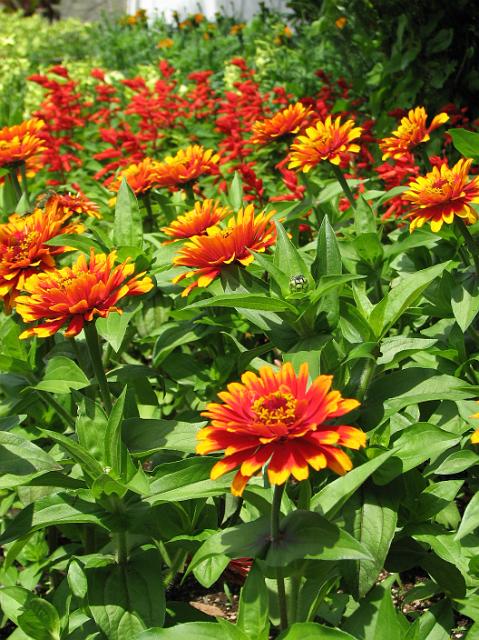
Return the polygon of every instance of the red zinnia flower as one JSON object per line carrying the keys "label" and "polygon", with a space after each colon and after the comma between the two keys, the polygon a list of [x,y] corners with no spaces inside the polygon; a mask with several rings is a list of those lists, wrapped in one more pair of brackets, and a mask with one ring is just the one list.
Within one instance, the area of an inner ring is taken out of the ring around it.
{"label": "red zinnia flower", "polygon": [[333,376],[319,375],[308,388],[308,364],[301,365],[298,376],[290,363],[285,363],[277,373],[268,365],[259,369],[259,376],[251,372],[244,373],[240,383],[229,384],[227,390],[218,394],[224,404],[210,403],[202,414],[210,420],[210,424],[198,433],[197,453],[204,454],[225,450],[224,458],[216,463],[211,471],[211,478],[215,479],[232,470],[239,467],[230,489],[234,495],[241,495],[249,479],[267,465],[267,472],[270,483],[274,485],[284,484],[292,474],[297,481],[306,479],[309,475],[309,465],[318,471],[327,467],[341,475],[353,468],[349,456],[339,447],[344,446],[355,449],[365,446],[366,437],[362,431],[352,426],[327,424],[328,420],[342,416],[359,406],[359,401],[352,399],[344,399],[339,391],[330,391]]}
{"label": "red zinnia flower", "polygon": [[71,337],[78,335],[86,322],[94,321],[95,316],[106,317],[112,312],[123,312],[116,305],[119,300],[127,296],[141,295],[151,290],[153,286],[152,280],[148,277],[143,278],[144,272],[134,276],[134,265],[127,261],[115,266],[116,252],[108,254],[95,254],[92,248],[89,264],[82,253],[72,267],[67,267],[31,276],[25,284],[23,289],[28,293],[17,298],[16,309],[26,324],[40,320],[44,322],[26,330],[19,337],[23,339],[36,335],[40,337],[48,337],[59,331],[64,325],[68,324],[65,335]]}
{"label": "red zinnia flower", "polygon": [[84,194],[79,192],[76,195],[70,194],[55,193],[49,196],[45,204],[45,211],[59,218],[68,218],[74,215],[84,215],[100,219],[101,217],[98,205],[87,198]]}
{"label": "red zinnia flower", "polygon": [[276,241],[276,229],[271,219],[275,211],[270,211],[267,215],[263,212],[255,216],[253,205],[249,205],[244,209],[239,209],[236,218],[230,218],[227,228],[221,228],[217,226],[210,228],[208,235],[195,236],[185,243],[173,260],[173,265],[190,267],[191,270],[176,277],[173,282],[178,282],[186,278],[195,277],[194,281],[185,288],[181,295],[186,297],[194,287],[207,287],[220,273],[224,266],[237,262],[243,265],[247,265],[253,262],[254,257],[251,251],[263,252]]}
{"label": "red zinnia flower", "polygon": [[426,126],[427,114],[424,107],[417,107],[409,111],[407,117],[402,117],[400,125],[397,130],[392,132],[392,137],[388,137],[379,142],[379,147],[383,153],[382,160],[390,158],[399,159],[401,156],[410,151],[419,144],[429,140],[431,132],[449,120],[448,114],[443,112],[434,117],[429,127]]}
{"label": "red zinnia flower", "polygon": [[298,169],[307,172],[321,162],[326,160],[335,165],[339,165],[341,161],[341,156],[347,153],[356,153],[360,152],[360,146],[352,141],[360,137],[362,131],[361,127],[354,127],[354,121],[348,120],[341,125],[341,118],[337,117],[333,123],[332,117],[328,116],[324,121],[319,120],[315,125],[307,128],[304,134],[299,136],[291,148],[289,167]]}
{"label": "red zinnia flower", "polygon": [[420,176],[414,181],[409,183],[409,190],[402,195],[402,199],[412,203],[412,211],[406,217],[411,218],[410,231],[421,227],[428,221],[433,232],[439,231],[444,223],[451,224],[456,216],[463,219],[471,225],[478,220],[478,214],[469,204],[474,203],[479,203],[479,176],[468,182],[468,173],[472,163],[471,159],[460,159],[451,169],[446,163],[439,167],[435,166],[424,177]]}
{"label": "red zinnia flower", "polygon": [[266,144],[272,141],[277,140],[289,134],[296,134],[307,124],[311,111],[310,107],[306,107],[300,103],[291,105],[275,114],[272,118],[256,121],[252,127],[253,135],[250,141],[256,144]]}
{"label": "red zinnia flower", "polygon": [[20,124],[0,129],[0,166],[13,166],[18,165],[35,156],[45,150],[44,140],[36,134],[45,126],[43,121],[36,118],[33,118]]}
{"label": "red zinnia flower", "polygon": [[217,224],[232,212],[229,207],[221,206],[219,202],[211,199],[206,199],[201,202],[196,202],[193,210],[179,216],[168,226],[161,228],[161,231],[171,238],[167,243],[177,240],[184,239],[207,234],[209,229]]}

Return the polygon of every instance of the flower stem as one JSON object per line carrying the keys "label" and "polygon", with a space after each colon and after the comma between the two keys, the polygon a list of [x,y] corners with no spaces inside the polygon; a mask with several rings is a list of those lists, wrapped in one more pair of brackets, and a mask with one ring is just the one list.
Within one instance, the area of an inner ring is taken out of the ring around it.
{"label": "flower stem", "polygon": [[128,559],[128,550],[127,535],[126,531],[122,531],[115,534],[116,552],[116,558],[118,564],[125,564]]}
{"label": "flower stem", "polygon": [[146,231],[150,232],[154,230],[154,220],[151,202],[151,199],[149,191],[146,191],[143,197],[143,201],[147,214],[145,221],[145,225]]}
{"label": "flower stem", "polygon": [[341,170],[337,165],[331,164],[334,173],[336,177],[342,188],[345,195],[349,201],[353,210],[357,209],[356,208],[356,202],[354,198],[353,194]]}
{"label": "flower stem", "polygon": [[475,240],[470,233],[466,225],[462,219],[456,216],[455,219],[456,228],[457,228],[463,237],[466,245],[471,255],[474,262],[476,274],[479,276],[479,251],[478,246]]}
{"label": "flower stem", "polygon": [[28,184],[26,170],[26,166],[23,162],[20,166],[22,192],[25,197],[26,202],[28,207],[30,207],[29,193],[28,188]]}
{"label": "flower stem", "polygon": [[[271,544],[274,545],[279,541],[280,533],[279,527],[281,514],[281,502],[285,487],[285,483],[281,485],[275,485],[273,499],[271,514]],[[287,629],[288,625],[288,618],[285,583],[281,567],[276,567],[276,577],[280,618],[280,629],[283,630]]]}
{"label": "flower stem", "polygon": [[112,404],[111,397],[102,361],[99,339],[95,324],[94,322],[87,322],[84,327],[85,336],[93,368],[99,387],[104,406],[108,414],[111,414]]}
{"label": "flower stem", "polygon": [[356,393],[356,399],[361,402],[363,401],[367,393],[368,389],[376,371],[377,364],[376,359],[368,358],[364,366],[360,379],[357,392]]}
{"label": "flower stem", "polygon": [[18,179],[17,168],[12,166],[9,170],[9,176],[17,198],[17,204],[19,203],[18,202],[21,198],[22,194],[22,190]]}

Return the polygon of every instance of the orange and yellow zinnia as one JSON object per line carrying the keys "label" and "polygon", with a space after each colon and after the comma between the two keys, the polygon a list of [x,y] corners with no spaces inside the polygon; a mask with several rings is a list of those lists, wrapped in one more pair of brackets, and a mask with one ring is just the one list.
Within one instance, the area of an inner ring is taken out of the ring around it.
{"label": "orange and yellow zinnia", "polygon": [[301,103],[296,103],[283,109],[270,118],[257,121],[253,124],[252,129],[253,134],[250,141],[255,144],[268,144],[269,142],[281,139],[288,135],[296,134],[307,125],[311,111],[310,107],[306,107]]}
{"label": "orange and yellow zinnia", "polygon": [[5,224],[0,224],[0,299],[3,300],[5,311],[9,313],[29,277],[37,273],[54,269],[56,265],[54,256],[70,249],[62,246],[48,246],[46,242],[57,236],[83,232],[83,227],[79,224],[65,224],[69,216],[63,217],[37,209],[33,213],[23,216],[14,213]]}
{"label": "orange and yellow zinnia", "polygon": [[37,133],[46,125],[41,119],[33,118],[16,125],[3,127],[0,131],[0,167],[15,167],[37,156],[45,150],[44,141]]}
{"label": "orange and yellow zinnia", "polygon": [[388,158],[399,159],[418,145],[429,140],[431,132],[449,120],[448,114],[444,112],[437,115],[433,118],[429,127],[427,127],[427,114],[424,107],[417,107],[409,111],[407,117],[403,117],[397,130],[392,132],[392,136],[385,138],[379,142],[379,146],[383,154],[381,160],[387,160]]}
{"label": "orange and yellow zinnia", "polygon": [[48,196],[44,206],[46,212],[53,216],[60,218],[66,219],[75,215],[83,215],[99,219],[101,218],[99,206],[88,198],[84,194],[80,192],[76,194],[70,194],[54,193]]}
{"label": "orange and yellow zinnia", "polygon": [[339,165],[343,155],[350,153],[356,153],[360,152],[360,146],[354,142],[362,133],[361,127],[355,127],[354,120],[348,120],[342,124],[339,115],[334,121],[330,115],[324,121],[320,120],[305,130],[304,134],[298,136],[291,148],[289,168],[301,170],[306,173],[323,161],[327,161],[335,165]]}
{"label": "orange and yellow zinnia", "polygon": [[173,156],[168,156],[161,162],[157,163],[155,171],[156,178],[159,186],[166,187],[176,187],[194,183],[200,176],[214,174],[218,173],[219,155],[211,149],[206,149],[199,145],[191,145],[185,149],[181,149]]}
{"label": "orange and yellow zinnia", "polygon": [[356,399],[344,399],[340,392],[331,389],[333,377],[329,375],[319,375],[308,387],[308,364],[301,365],[298,376],[290,363],[284,363],[276,373],[270,366],[261,367],[257,376],[253,371],[242,374],[241,381],[229,384],[227,390],[218,394],[222,403],[210,403],[202,414],[210,423],[198,433],[197,453],[204,454],[224,451],[224,457],[213,466],[210,476],[213,480],[234,469],[238,469],[231,486],[233,495],[241,495],[249,479],[266,467],[269,481],[272,485],[283,485],[292,475],[298,482],[309,477],[309,466],[316,470],[328,468],[339,474],[344,474],[352,468],[352,462],[341,446],[357,449],[366,445],[366,435],[359,428],[328,422],[347,414],[361,404]]}
{"label": "orange and yellow zinnia", "polygon": [[200,202],[196,202],[193,210],[179,216],[167,226],[161,228],[161,231],[170,238],[166,243],[207,234],[209,229],[215,226],[231,213],[231,209],[220,204],[217,200],[207,199]]}
{"label": "orange and yellow zinnia", "polygon": [[41,322],[23,331],[19,338],[24,339],[35,335],[43,338],[53,335],[66,325],[65,336],[70,337],[78,335],[86,322],[91,322],[97,317],[106,317],[113,312],[122,312],[117,303],[125,297],[144,294],[152,289],[153,283],[149,276],[144,277],[144,272],[134,275],[134,265],[127,260],[115,266],[116,252],[108,254],[96,254],[92,248],[88,263],[84,254],[80,255],[72,267],[67,267],[33,275],[25,282],[24,289],[27,294],[17,297],[16,309],[25,323]]}
{"label": "orange and yellow zinnia", "polygon": [[245,208],[239,210],[236,216],[229,219],[227,227],[223,228],[216,226],[210,228],[207,235],[196,236],[189,239],[181,248],[173,261],[174,266],[185,266],[190,269],[173,279],[176,284],[186,278],[195,278],[184,290],[181,295],[186,297],[194,287],[206,287],[220,274],[222,269],[228,265],[235,263],[239,263],[245,266],[250,264],[254,258],[250,251],[263,252],[276,241],[276,228],[271,219],[275,212],[271,211],[267,214],[262,212],[255,216],[253,205],[249,205]]}
{"label": "orange and yellow zinnia", "polygon": [[138,197],[148,192],[153,188],[158,186],[158,178],[157,169],[160,163],[150,158],[146,157],[138,163],[134,163],[129,165],[120,171],[116,177],[108,186],[109,190],[115,192],[119,191],[123,179],[125,179],[131,189]]}
{"label": "orange and yellow zinnia", "polygon": [[412,210],[406,217],[411,219],[410,231],[421,227],[428,221],[433,232],[438,232],[444,223],[451,224],[456,216],[471,224],[477,222],[478,214],[470,205],[474,203],[479,203],[479,176],[468,181],[468,174],[472,163],[472,159],[461,159],[451,168],[445,163],[440,167],[434,166],[431,171],[409,183],[409,190],[402,194],[402,198],[411,203]]}

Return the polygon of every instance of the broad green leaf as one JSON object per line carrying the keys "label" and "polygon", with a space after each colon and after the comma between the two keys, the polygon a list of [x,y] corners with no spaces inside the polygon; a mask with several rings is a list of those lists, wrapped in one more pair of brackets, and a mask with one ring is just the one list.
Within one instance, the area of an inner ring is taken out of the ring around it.
{"label": "broad green leaf", "polygon": [[17,193],[12,181],[11,175],[9,173],[5,175],[4,180],[2,191],[3,201],[3,210],[5,214],[10,215],[16,211],[17,204],[19,201],[19,196]]}
{"label": "broad green leaf", "polygon": [[34,597],[28,602],[28,606],[21,615],[18,616],[18,625],[24,632],[34,640],[60,640],[60,619],[57,611],[51,603],[41,598]]}
{"label": "broad green leaf", "polygon": [[160,365],[174,349],[185,344],[203,339],[207,335],[212,332],[212,328],[187,322],[180,323],[169,323],[162,326],[159,333],[157,340],[154,347],[153,360],[153,364],[155,367]]}
{"label": "broad green leaf", "polygon": [[434,473],[436,475],[452,475],[460,473],[473,466],[479,464],[479,456],[474,451],[467,449],[466,449],[453,452],[443,459],[439,464],[432,465],[425,471]]}
{"label": "broad green leaf", "polygon": [[235,212],[243,206],[243,186],[241,178],[239,173],[236,170],[235,172],[228,191],[228,199],[230,204]]}
{"label": "broad green leaf", "polygon": [[18,539],[47,526],[73,524],[94,524],[108,530],[106,515],[100,507],[92,501],[88,492],[75,492],[54,494],[41,498],[23,509],[6,527],[4,532],[0,536],[0,544],[4,544]]}
{"label": "broad green leaf", "polygon": [[60,445],[75,461],[79,463],[84,474],[88,479],[93,480],[103,473],[103,467],[85,448],[72,438],[56,432],[46,430],[42,430],[42,433]]}
{"label": "broad green leaf", "polygon": [[311,504],[311,508],[325,515],[332,517],[339,511],[346,500],[378,469],[393,455],[393,451],[387,451],[377,456],[371,460],[356,467],[345,475],[340,477],[328,484],[312,497]]}
{"label": "broad green leaf", "polygon": [[236,626],[223,620],[216,623],[210,622],[190,622],[163,629],[151,629],[144,632],[139,635],[137,640],[185,640],[189,639],[200,640],[252,640],[247,636]]}
{"label": "broad green leaf", "polygon": [[458,530],[455,537],[455,540],[460,540],[477,529],[479,526],[479,493],[475,493],[467,505],[465,510]]}
{"label": "broad green leaf", "polygon": [[354,222],[356,235],[359,236],[363,234],[376,234],[376,216],[373,210],[362,194],[359,194],[356,203],[354,214]]}
{"label": "broad green leaf", "polygon": [[241,591],[237,624],[247,636],[259,640],[268,640],[269,635],[268,598],[268,593],[263,575],[255,563],[249,572],[245,583]]}
{"label": "broad green leaf", "polygon": [[43,379],[34,388],[52,393],[69,393],[73,389],[78,390],[90,385],[90,382],[80,367],[74,361],[67,357],[63,356],[56,356],[48,360]]}
{"label": "broad green leaf", "polygon": [[280,267],[276,266],[272,256],[256,252],[252,252],[256,262],[264,269],[278,286],[281,291],[289,293],[289,277],[282,271]]}
{"label": "broad green leaf", "polygon": [[126,640],[130,638],[137,638],[142,631],[150,627],[163,626],[165,612],[165,597],[161,577],[163,564],[161,557],[156,549],[142,550],[126,563],[117,565],[87,570],[89,609],[98,626],[109,640]]}
{"label": "broad green leaf", "polygon": [[105,318],[98,318],[96,322],[96,326],[99,334],[109,343],[115,352],[119,352],[129,324],[135,313],[122,312],[124,313],[111,313]]}
{"label": "broad green leaf", "polygon": [[290,628],[279,636],[277,640],[356,640],[356,636],[353,636],[343,631],[315,623],[310,622],[308,623],[296,623],[290,626]]}
{"label": "broad green leaf", "polygon": [[440,276],[450,263],[446,262],[409,274],[403,275],[399,283],[390,290],[382,300],[373,309],[369,318],[369,322],[377,338],[381,338],[397,321],[402,316],[405,311],[417,301],[421,294],[431,283],[435,279]]}
{"label": "broad green leaf", "polygon": [[425,543],[430,546],[437,556],[454,567],[459,570],[466,580],[466,582],[471,580],[469,569],[469,560],[460,541],[455,538],[454,533],[447,532],[443,533],[445,530],[434,524],[426,524],[422,525],[414,525],[408,529],[408,532],[416,541]]}
{"label": "broad green leaf", "polygon": [[189,309],[209,307],[220,307],[242,309],[253,309],[263,311],[289,311],[296,313],[296,307],[281,299],[259,294],[241,293],[235,294],[227,293],[200,300],[189,305],[184,309]]}
{"label": "broad green leaf", "polygon": [[121,394],[115,402],[109,417],[104,435],[104,457],[105,465],[111,468],[116,475],[123,480],[126,481],[127,464],[126,460],[128,453],[121,439],[121,427],[127,390],[127,386],[125,386]]}
{"label": "broad green leaf", "polygon": [[455,319],[463,332],[465,332],[477,316],[479,312],[479,288],[475,280],[468,280],[456,285],[452,291],[451,304]]}
{"label": "broad green leaf", "polygon": [[[301,275],[306,279],[310,286],[313,284],[309,270],[303,258],[295,246],[289,238],[287,233],[281,223],[275,222],[277,229],[277,238],[273,261],[275,266],[285,273],[288,278],[288,280],[295,276]],[[283,295],[287,295],[291,292],[283,287],[282,290]]]}
{"label": "broad green leaf", "polygon": [[19,615],[28,607],[28,603],[35,597],[29,590],[16,586],[3,586],[0,590],[0,606],[2,611],[7,618],[16,624]]}
{"label": "broad green leaf", "polygon": [[342,273],[342,261],[338,243],[335,232],[330,223],[326,214],[319,230],[315,259],[312,266],[312,274],[316,281],[322,276],[339,275]]}
{"label": "broad green leaf", "polygon": [[353,245],[360,259],[372,266],[380,264],[383,258],[384,252],[381,242],[376,232],[372,232],[368,233],[363,233],[357,236],[353,241]]}
{"label": "broad green leaf", "polygon": [[81,599],[85,598],[88,590],[87,579],[83,568],[77,560],[73,558],[68,567],[67,577],[69,586],[72,592],[76,597]]}
{"label": "broad green leaf", "polygon": [[143,232],[142,219],[137,200],[129,185],[124,177],[118,192],[116,201],[113,234],[114,242],[118,246],[142,247]]}
{"label": "broad green leaf", "polygon": [[0,480],[0,488],[5,487],[13,487],[17,484],[21,484],[23,480],[27,481],[32,476],[40,472],[59,470],[63,469],[48,453],[33,443],[19,436],[6,431],[0,430],[0,467],[1,471]]}
{"label": "broad green leaf", "polygon": [[109,249],[104,245],[99,243],[91,236],[87,234],[78,235],[76,234],[62,234],[48,240],[43,244],[50,246],[64,246],[71,247],[89,255],[92,248],[98,253],[105,253]]}
{"label": "broad green leaf", "polygon": [[143,456],[150,455],[161,450],[173,450],[188,453],[194,453],[197,444],[196,435],[205,423],[190,423],[171,420],[129,418],[123,422],[123,439],[131,454]]}
{"label": "broad green leaf", "polygon": [[378,365],[396,364],[405,358],[415,353],[429,348],[437,343],[437,339],[423,338],[419,338],[403,336],[392,336],[383,340],[380,347],[381,355],[377,362]]}
{"label": "broad green leaf", "polygon": [[479,134],[475,132],[470,131],[460,128],[455,129],[450,129],[446,132],[452,137],[453,145],[461,154],[467,158],[479,158]]}
{"label": "broad green leaf", "polygon": [[307,362],[309,369],[309,376],[313,379],[320,374],[320,361],[321,353],[326,344],[332,339],[332,336],[326,335],[319,335],[310,337],[303,338],[286,353],[283,353],[283,361],[292,363],[297,372],[302,364]]}

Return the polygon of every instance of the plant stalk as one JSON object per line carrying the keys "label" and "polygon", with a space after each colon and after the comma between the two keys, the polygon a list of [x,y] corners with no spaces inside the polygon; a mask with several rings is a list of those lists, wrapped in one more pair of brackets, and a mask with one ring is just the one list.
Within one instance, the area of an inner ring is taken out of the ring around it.
{"label": "plant stalk", "polygon": [[128,550],[127,535],[126,531],[122,531],[115,534],[116,544],[116,558],[118,564],[126,564],[128,557]]}
{"label": "plant stalk", "polygon": [[[275,485],[273,497],[273,501],[271,513],[270,529],[271,533],[271,546],[279,542],[280,532],[281,503],[283,494],[285,489],[285,484],[280,485]],[[276,568],[276,578],[278,597],[278,602],[280,618],[280,629],[283,631],[288,628],[288,616],[285,583],[281,567]]]}
{"label": "plant stalk", "polygon": [[16,167],[12,167],[10,168],[9,169],[9,175],[11,182],[16,194],[17,200],[17,205],[22,195],[22,191],[18,178],[17,169]]}
{"label": "plant stalk", "polygon": [[112,407],[112,401],[105,373],[103,366],[98,333],[94,322],[87,322],[84,327],[85,336],[95,376],[98,383],[103,403],[108,415],[111,413]]}
{"label": "plant stalk", "polygon": [[30,207],[30,201],[29,196],[28,183],[26,171],[26,165],[27,164],[23,163],[20,165],[21,183],[22,192],[25,197],[27,204],[28,207]]}
{"label": "plant stalk", "polygon": [[146,191],[143,197],[143,201],[147,214],[145,221],[145,225],[146,231],[150,232],[154,230],[154,218],[152,209],[151,198],[149,191]]}
{"label": "plant stalk", "polygon": [[361,402],[363,401],[366,395],[371,382],[376,370],[377,365],[375,359],[368,358],[363,369],[356,394],[356,399]]}
{"label": "plant stalk", "polygon": [[357,209],[356,208],[356,202],[353,194],[341,170],[337,165],[331,164],[334,173],[336,178],[340,184],[345,195],[350,203],[353,210]]}
{"label": "plant stalk", "polygon": [[471,255],[474,262],[475,270],[477,275],[479,276],[479,251],[478,246],[475,240],[472,236],[463,220],[456,216],[455,219],[456,228],[457,228],[463,237],[468,250]]}

